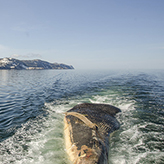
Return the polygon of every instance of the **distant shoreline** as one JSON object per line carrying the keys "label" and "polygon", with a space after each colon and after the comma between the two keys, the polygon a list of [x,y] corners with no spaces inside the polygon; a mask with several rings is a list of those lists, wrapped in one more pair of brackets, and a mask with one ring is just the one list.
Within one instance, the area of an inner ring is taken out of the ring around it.
{"label": "distant shoreline", "polygon": [[0,58],[0,70],[37,70],[54,69],[58,70],[69,69],[73,69],[75,68],[71,65],[62,64],[56,63],[49,63],[49,62],[38,59],[30,60],[20,60],[13,58]]}

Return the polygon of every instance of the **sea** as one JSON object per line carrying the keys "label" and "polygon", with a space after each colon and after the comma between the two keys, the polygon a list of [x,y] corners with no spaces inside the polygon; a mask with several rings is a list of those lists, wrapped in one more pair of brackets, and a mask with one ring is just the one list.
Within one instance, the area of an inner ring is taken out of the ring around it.
{"label": "sea", "polygon": [[71,164],[65,149],[64,132],[64,113],[75,105],[86,102],[91,103],[100,103],[113,105],[121,109],[122,112],[117,114],[116,117],[120,124],[119,130],[115,131],[109,139],[109,164],[164,164],[164,70],[79,70],[0,70],[0,164]]}

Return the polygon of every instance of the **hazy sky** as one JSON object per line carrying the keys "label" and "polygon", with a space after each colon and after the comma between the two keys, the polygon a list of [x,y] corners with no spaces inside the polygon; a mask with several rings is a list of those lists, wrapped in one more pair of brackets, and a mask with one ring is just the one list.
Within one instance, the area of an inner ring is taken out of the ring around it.
{"label": "hazy sky", "polygon": [[52,62],[64,63],[73,65],[77,69],[132,69],[141,68],[164,69],[164,0],[0,0],[0,58],[5,57],[13,57],[19,59],[40,59]]}

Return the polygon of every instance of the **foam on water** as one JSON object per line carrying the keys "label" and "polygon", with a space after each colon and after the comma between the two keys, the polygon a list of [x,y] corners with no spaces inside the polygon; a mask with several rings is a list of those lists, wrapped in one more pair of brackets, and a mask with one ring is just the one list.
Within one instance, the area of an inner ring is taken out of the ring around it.
{"label": "foam on water", "polygon": [[23,163],[28,164],[35,164],[33,163],[38,164],[42,163],[46,164],[57,163],[67,163],[67,160],[64,148],[63,127],[63,114],[61,113],[61,109],[67,109],[67,107],[55,106],[57,107],[53,106],[49,105],[46,105],[49,113],[47,117],[41,116],[40,116],[34,120],[30,120],[25,124],[11,137],[1,143],[0,161],[1,161],[6,164],[10,163],[23,164]]}
{"label": "foam on water", "polygon": [[[160,131],[156,132],[152,131],[147,133],[143,131],[143,127],[144,129],[151,124],[147,122],[141,122],[140,118],[135,117],[136,113],[137,113],[135,109],[136,105],[134,101],[130,102],[124,102],[117,106],[121,109],[122,109],[122,113],[118,114],[117,118],[121,124],[121,128],[116,132],[114,132],[114,133],[110,139],[109,163],[116,164],[120,163],[123,164],[144,164],[157,163],[161,163],[164,159],[164,154],[159,150],[162,149],[161,143],[162,139],[164,136]],[[153,128],[159,126],[162,130],[161,125],[160,125],[153,124]],[[158,149],[154,149],[155,145],[158,145]],[[153,137],[154,135],[154,140],[152,139]],[[157,137],[162,136],[159,138]],[[152,147],[150,146],[153,145]]]}
{"label": "foam on water", "polygon": [[[160,144],[164,137],[164,134],[159,130],[158,129],[155,133],[155,128],[163,130],[162,125],[159,125],[155,123],[146,122],[141,120],[136,109],[137,107],[137,102],[134,100],[127,99],[125,98],[123,99],[119,92],[115,92],[107,91],[108,92],[104,92],[99,95],[91,96],[93,97],[88,100],[93,103],[105,103],[113,105],[119,107],[122,111],[121,113],[117,114],[117,118],[121,125],[120,129],[118,131],[114,132],[110,139],[109,164],[146,164],[154,163],[159,164],[163,162],[164,160],[164,155],[162,152],[162,147]],[[149,132],[145,132],[142,130],[147,128],[145,127],[150,127],[150,125],[153,129],[151,132],[149,128]]]}

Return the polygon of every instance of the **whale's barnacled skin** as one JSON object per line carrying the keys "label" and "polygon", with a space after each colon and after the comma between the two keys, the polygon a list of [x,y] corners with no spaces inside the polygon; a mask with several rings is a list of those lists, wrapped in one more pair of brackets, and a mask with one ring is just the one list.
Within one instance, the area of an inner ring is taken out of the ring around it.
{"label": "whale's barnacled skin", "polygon": [[120,126],[119,122],[117,121],[115,117],[116,113],[121,112],[121,110],[120,109],[110,105],[104,104],[100,104],[82,103],[84,104],[77,105],[68,111],[67,111],[64,119],[65,125],[65,139],[67,152],[69,156],[71,161],[76,164],[96,164],[94,163],[103,164],[107,164],[108,162],[109,140],[109,136],[113,131],[117,130]]}

